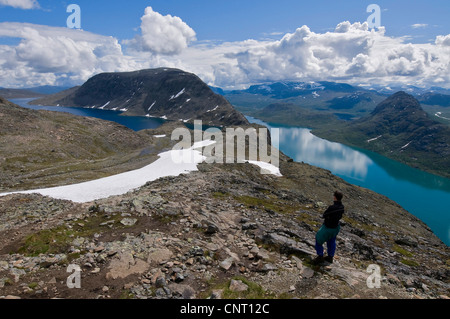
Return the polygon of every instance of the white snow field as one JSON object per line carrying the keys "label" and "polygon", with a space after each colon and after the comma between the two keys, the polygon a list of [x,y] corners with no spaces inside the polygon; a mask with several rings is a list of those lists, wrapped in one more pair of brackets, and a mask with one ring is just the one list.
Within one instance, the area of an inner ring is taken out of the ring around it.
{"label": "white snow field", "polygon": [[[212,139],[195,143],[191,148],[182,150],[172,150],[158,154],[159,159],[143,168],[99,179],[82,183],[50,188],[6,193],[0,194],[0,197],[13,194],[30,194],[35,193],[51,197],[57,199],[68,200],[79,203],[85,203],[117,195],[121,195],[143,186],[147,183],[163,177],[172,176],[179,176],[180,174],[198,171],[197,165],[206,160],[199,149],[215,143]],[[277,176],[282,176],[278,168],[272,164],[256,161],[249,161],[250,164],[256,165],[270,174]]]}
{"label": "white snow field", "polygon": [[[68,200],[79,203],[84,203],[117,195],[121,195],[140,187],[151,181],[168,176],[176,176],[198,170],[197,165],[206,159],[198,149],[209,145],[216,142],[210,140],[196,143],[189,149],[181,150],[172,150],[159,154],[160,158],[151,164],[139,169],[91,181],[70,185],[51,188],[33,190],[16,192],[0,194],[0,196],[4,196],[12,194],[29,194],[36,193],[58,199]],[[194,159],[187,163],[177,163],[176,158],[187,158]]]}

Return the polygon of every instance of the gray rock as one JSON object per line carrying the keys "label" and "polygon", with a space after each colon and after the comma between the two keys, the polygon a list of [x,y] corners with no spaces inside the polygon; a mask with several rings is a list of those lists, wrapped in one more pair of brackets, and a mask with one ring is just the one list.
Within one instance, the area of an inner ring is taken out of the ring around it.
{"label": "gray rock", "polygon": [[219,230],[218,226],[214,225],[216,224],[210,223],[207,227],[206,232],[205,230],[205,234],[207,234],[211,235],[217,233]]}
{"label": "gray rock", "polygon": [[231,280],[231,282],[229,288],[231,291],[236,292],[241,292],[246,291],[249,289],[248,285],[247,285],[240,280]]}
{"label": "gray rock", "polygon": [[10,267],[9,266],[8,262],[4,261],[0,261],[0,270],[6,270]]}
{"label": "gray rock", "polygon": [[166,293],[164,289],[163,288],[159,288],[155,290],[156,297],[163,298],[167,297],[166,296]]}
{"label": "gray rock", "polygon": [[302,277],[308,279],[313,277],[315,273],[314,270],[308,267],[304,267],[301,273]]}
{"label": "gray rock", "polygon": [[400,245],[403,245],[412,247],[416,247],[418,246],[418,242],[415,239],[407,237],[403,237],[395,240],[395,244],[396,243]]}
{"label": "gray rock", "polygon": [[258,225],[255,223],[246,223],[242,225],[242,230],[253,230],[258,228]]}
{"label": "gray rock", "polygon": [[234,259],[230,257],[231,258],[228,258],[223,261],[219,264],[220,268],[224,269],[225,270],[229,270],[232,266],[234,262]]}
{"label": "gray rock", "polygon": [[16,283],[20,280],[20,277],[25,275],[26,274],[25,270],[16,268],[12,268],[10,271],[11,276],[13,276]]}
{"label": "gray rock", "polygon": [[184,281],[185,277],[184,278],[183,274],[179,273],[176,273],[175,277],[175,281],[176,283],[180,283],[180,282]]}
{"label": "gray rock", "polygon": [[125,226],[132,226],[136,224],[137,220],[138,219],[130,218],[125,218],[121,220],[120,223]]}
{"label": "gray rock", "polygon": [[293,262],[299,270],[302,270],[303,268],[303,264],[301,260],[297,257],[296,256],[292,256],[291,258]]}
{"label": "gray rock", "polygon": [[274,265],[270,263],[268,263],[264,265],[262,269],[262,271],[266,272],[273,271],[277,270],[278,268]]}
{"label": "gray rock", "polygon": [[267,260],[269,259],[269,255],[267,251],[264,249],[260,249],[256,256],[258,258],[263,260]]}
{"label": "gray rock", "polygon": [[223,291],[224,290],[213,290],[211,295],[210,298],[211,299],[222,299]]}
{"label": "gray rock", "polygon": [[167,284],[166,279],[165,281],[165,277],[161,276],[160,276],[156,279],[155,284],[155,285],[157,288],[161,288],[166,286]]}
{"label": "gray rock", "polygon": [[189,252],[189,255],[194,257],[199,256],[203,256],[204,254],[204,250],[201,248],[197,246],[193,247],[192,247]]}

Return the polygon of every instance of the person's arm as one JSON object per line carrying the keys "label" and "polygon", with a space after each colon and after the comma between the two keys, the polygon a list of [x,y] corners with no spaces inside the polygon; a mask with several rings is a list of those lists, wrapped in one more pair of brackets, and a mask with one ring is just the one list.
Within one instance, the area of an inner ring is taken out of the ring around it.
{"label": "person's arm", "polygon": [[322,218],[324,218],[329,214],[332,212],[332,206],[329,206],[325,212],[323,213]]}

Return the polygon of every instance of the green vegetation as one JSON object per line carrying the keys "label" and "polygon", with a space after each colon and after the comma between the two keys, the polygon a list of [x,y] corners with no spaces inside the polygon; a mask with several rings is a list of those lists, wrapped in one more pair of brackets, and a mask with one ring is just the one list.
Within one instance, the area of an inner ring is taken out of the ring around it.
{"label": "green vegetation", "polygon": [[416,262],[412,260],[408,259],[401,259],[400,262],[406,265],[412,267],[416,267],[420,265]]}
{"label": "green vegetation", "polygon": [[213,192],[212,195],[214,198],[219,199],[223,199],[228,197],[229,195],[229,194],[219,191],[215,192]]}
{"label": "green vegetation", "polygon": [[[22,247],[19,248],[18,252],[27,256],[37,256],[40,254],[52,254],[65,253],[75,238],[79,237],[83,237],[87,238],[91,237],[96,233],[103,233],[109,230],[109,225],[114,225],[115,228],[124,228],[126,227],[119,222],[122,217],[118,214],[110,217],[100,216],[96,214],[88,219],[68,222],[67,224],[50,229],[40,231],[25,238]],[[68,257],[72,260],[77,258],[77,254],[72,254]],[[104,222],[110,222],[107,224]]]}
{"label": "green vegetation", "polygon": [[298,205],[293,205],[292,201],[286,201],[280,200],[274,196],[268,196],[265,198],[260,198],[249,196],[238,196],[234,199],[250,208],[254,207],[265,210],[270,210],[282,214],[292,214],[300,208]]}
{"label": "green vegetation", "polygon": [[28,285],[29,288],[34,290],[34,289],[38,287],[38,283],[37,282],[33,282]]}
{"label": "green vegetation", "polygon": [[[210,280],[208,283],[210,284],[210,289],[204,292],[201,296],[202,298],[206,298],[210,296],[213,290],[221,290],[223,291],[222,295],[223,299],[273,299],[277,296],[273,293],[265,291],[261,286],[255,283],[244,277],[240,276],[236,276],[229,280],[214,285],[214,280]],[[229,287],[230,287],[231,280],[239,280],[249,287],[246,291],[238,292],[231,291]]]}
{"label": "green vegetation", "polygon": [[407,250],[403,248],[398,245],[394,245],[393,250],[397,252],[406,257],[413,257],[413,253],[412,253]]}
{"label": "green vegetation", "polygon": [[136,297],[127,289],[125,290],[123,290],[119,298],[120,299],[126,300],[127,299],[133,299]]}

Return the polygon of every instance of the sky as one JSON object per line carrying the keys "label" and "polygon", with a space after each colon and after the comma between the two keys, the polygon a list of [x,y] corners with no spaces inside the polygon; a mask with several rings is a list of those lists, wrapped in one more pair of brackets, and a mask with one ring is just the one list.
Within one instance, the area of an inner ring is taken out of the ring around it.
{"label": "sky", "polygon": [[[94,75],[103,72],[117,72],[159,67],[174,67],[195,73],[210,85],[231,89],[245,88],[253,84],[277,81],[332,81],[363,85],[413,85],[423,87],[439,86],[450,89],[450,0],[358,0],[334,1],[328,0],[310,1],[296,0],[260,1],[248,0],[209,1],[203,0],[135,0],[131,1],[81,0],[60,1],[54,0],[0,0],[0,87],[30,87],[44,85],[72,86],[81,84]],[[372,19],[372,11],[366,12],[370,4],[378,5],[380,19]],[[79,13],[74,20],[75,11],[66,12],[70,4],[78,5]]]}

